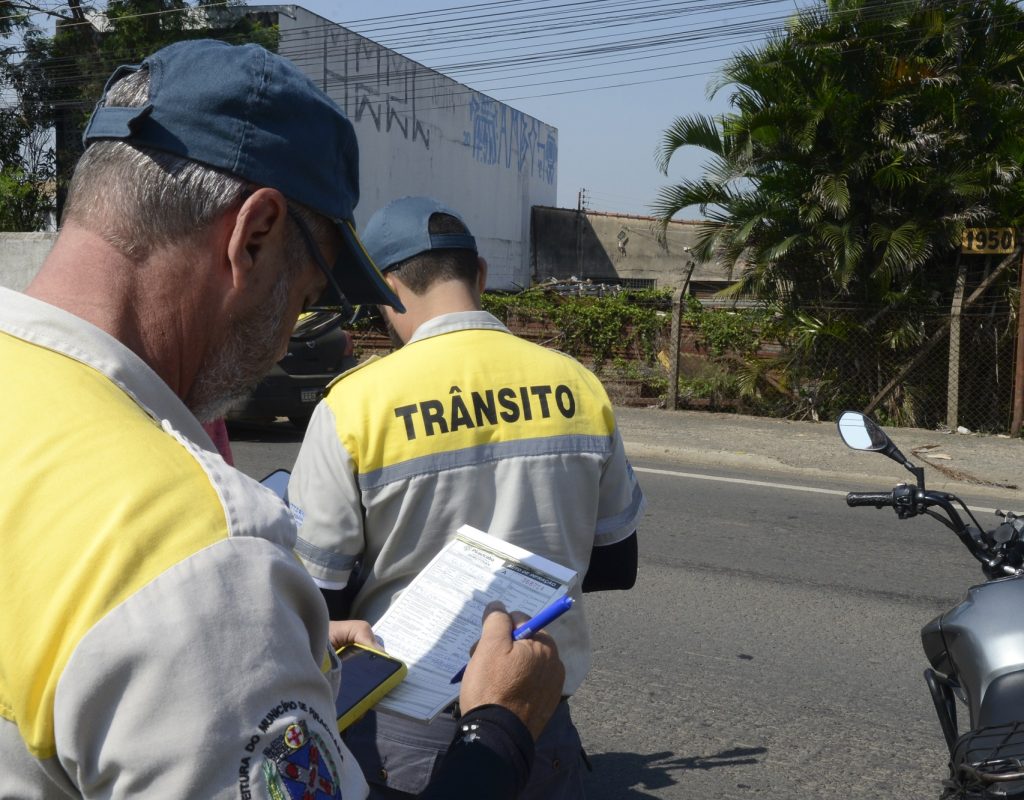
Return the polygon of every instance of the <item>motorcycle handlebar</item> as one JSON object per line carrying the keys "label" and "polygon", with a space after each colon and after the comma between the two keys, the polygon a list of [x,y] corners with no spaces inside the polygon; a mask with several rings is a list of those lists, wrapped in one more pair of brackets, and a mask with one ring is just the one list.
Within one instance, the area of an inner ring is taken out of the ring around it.
{"label": "motorcycle handlebar", "polygon": [[938,518],[954,531],[971,553],[988,568],[998,565],[998,560],[993,561],[993,553],[989,552],[983,538],[977,540],[955,510],[951,501],[956,500],[955,496],[947,493],[925,491],[903,484],[888,492],[851,492],[847,494],[846,501],[848,506],[872,506],[877,508],[888,507],[896,509],[899,516],[905,518],[924,512],[928,514],[927,508],[940,507],[945,513],[946,519]]}
{"label": "motorcycle handlebar", "polygon": [[892,491],[887,492],[852,492],[848,493],[846,499],[847,505],[852,507],[861,506],[873,506],[879,508],[886,506],[895,507],[894,496]]}

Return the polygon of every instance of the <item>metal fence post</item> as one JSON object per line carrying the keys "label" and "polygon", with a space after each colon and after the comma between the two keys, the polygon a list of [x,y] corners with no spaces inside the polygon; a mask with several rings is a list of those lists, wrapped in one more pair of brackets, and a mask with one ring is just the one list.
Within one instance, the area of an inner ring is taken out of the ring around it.
{"label": "metal fence post", "polygon": [[957,254],[958,269],[953,300],[951,306],[951,314],[947,379],[947,405],[946,424],[950,429],[955,431],[958,427],[960,370],[961,314],[966,283],[967,266]]}
{"label": "metal fence post", "polygon": [[[672,317],[670,339],[671,350],[669,384],[666,400],[666,407],[671,410],[678,409],[678,388],[681,334],[681,319],[691,277],[696,265],[694,260],[690,258],[687,264],[687,271],[681,286],[673,295],[672,306]],[[684,246],[684,251],[688,253],[690,248]]]}
{"label": "metal fence post", "polygon": [[1024,419],[1024,256],[1022,256],[1021,263],[1019,281],[1020,290],[1019,295],[1018,318],[1017,322],[1018,326],[1016,344],[1014,381],[1013,388],[1013,410],[1010,435],[1016,438],[1020,433]]}
{"label": "metal fence post", "polygon": [[673,293],[670,344],[671,349],[668,392],[666,398],[666,408],[675,411],[678,407],[678,387],[681,333],[681,323],[682,309],[688,281],[682,287]]}

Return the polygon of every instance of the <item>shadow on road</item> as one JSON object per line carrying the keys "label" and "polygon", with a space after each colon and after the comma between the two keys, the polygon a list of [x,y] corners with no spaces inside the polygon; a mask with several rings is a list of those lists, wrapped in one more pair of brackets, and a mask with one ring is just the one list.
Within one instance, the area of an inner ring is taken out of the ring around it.
{"label": "shadow on road", "polygon": [[584,772],[584,780],[588,797],[592,800],[632,800],[655,797],[647,792],[666,788],[675,785],[679,774],[692,771],[751,765],[759,763],[758,757],[768,752],[766,747],[737,747],[709,756],[677,756],[669,750],[646,755],[635,753],[603,753],[588,756],[594,769],[591,773]]}

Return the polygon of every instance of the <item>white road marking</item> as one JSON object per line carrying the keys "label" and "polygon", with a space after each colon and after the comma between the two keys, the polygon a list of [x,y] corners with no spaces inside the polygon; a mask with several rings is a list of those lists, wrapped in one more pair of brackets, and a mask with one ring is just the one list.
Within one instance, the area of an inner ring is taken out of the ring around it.
{"label": "white road marking", "polygon": [[846,496],[846,491],[778,483],[694,473],[690,473],[634,466],[634,471],[640,473],[655,474],[676,477],[764,487],[806,492]]}
{"label": "white road marking", "polygon": [[[638,473],[654,474],[667,476],[745,485],[812,493],[846,496],[847,491],[805,486],[736,478],[695,473],[691,473],[634,466],[634,471]],[[994,513],[996,509],[971,506],[972,511],[976,513]]]}

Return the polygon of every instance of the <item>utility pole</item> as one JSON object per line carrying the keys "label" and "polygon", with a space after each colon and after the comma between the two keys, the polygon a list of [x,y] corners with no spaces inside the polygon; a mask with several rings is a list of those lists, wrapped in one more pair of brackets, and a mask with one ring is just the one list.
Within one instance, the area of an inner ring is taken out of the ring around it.
{"label": "utility pole", "polygon": [[578,193],[577,205],[576,228],[576,268],[575,273],[577,278],[582,279],[583,275],[582,236],[584,213],[586,205],[586,188],[581,188]]}

